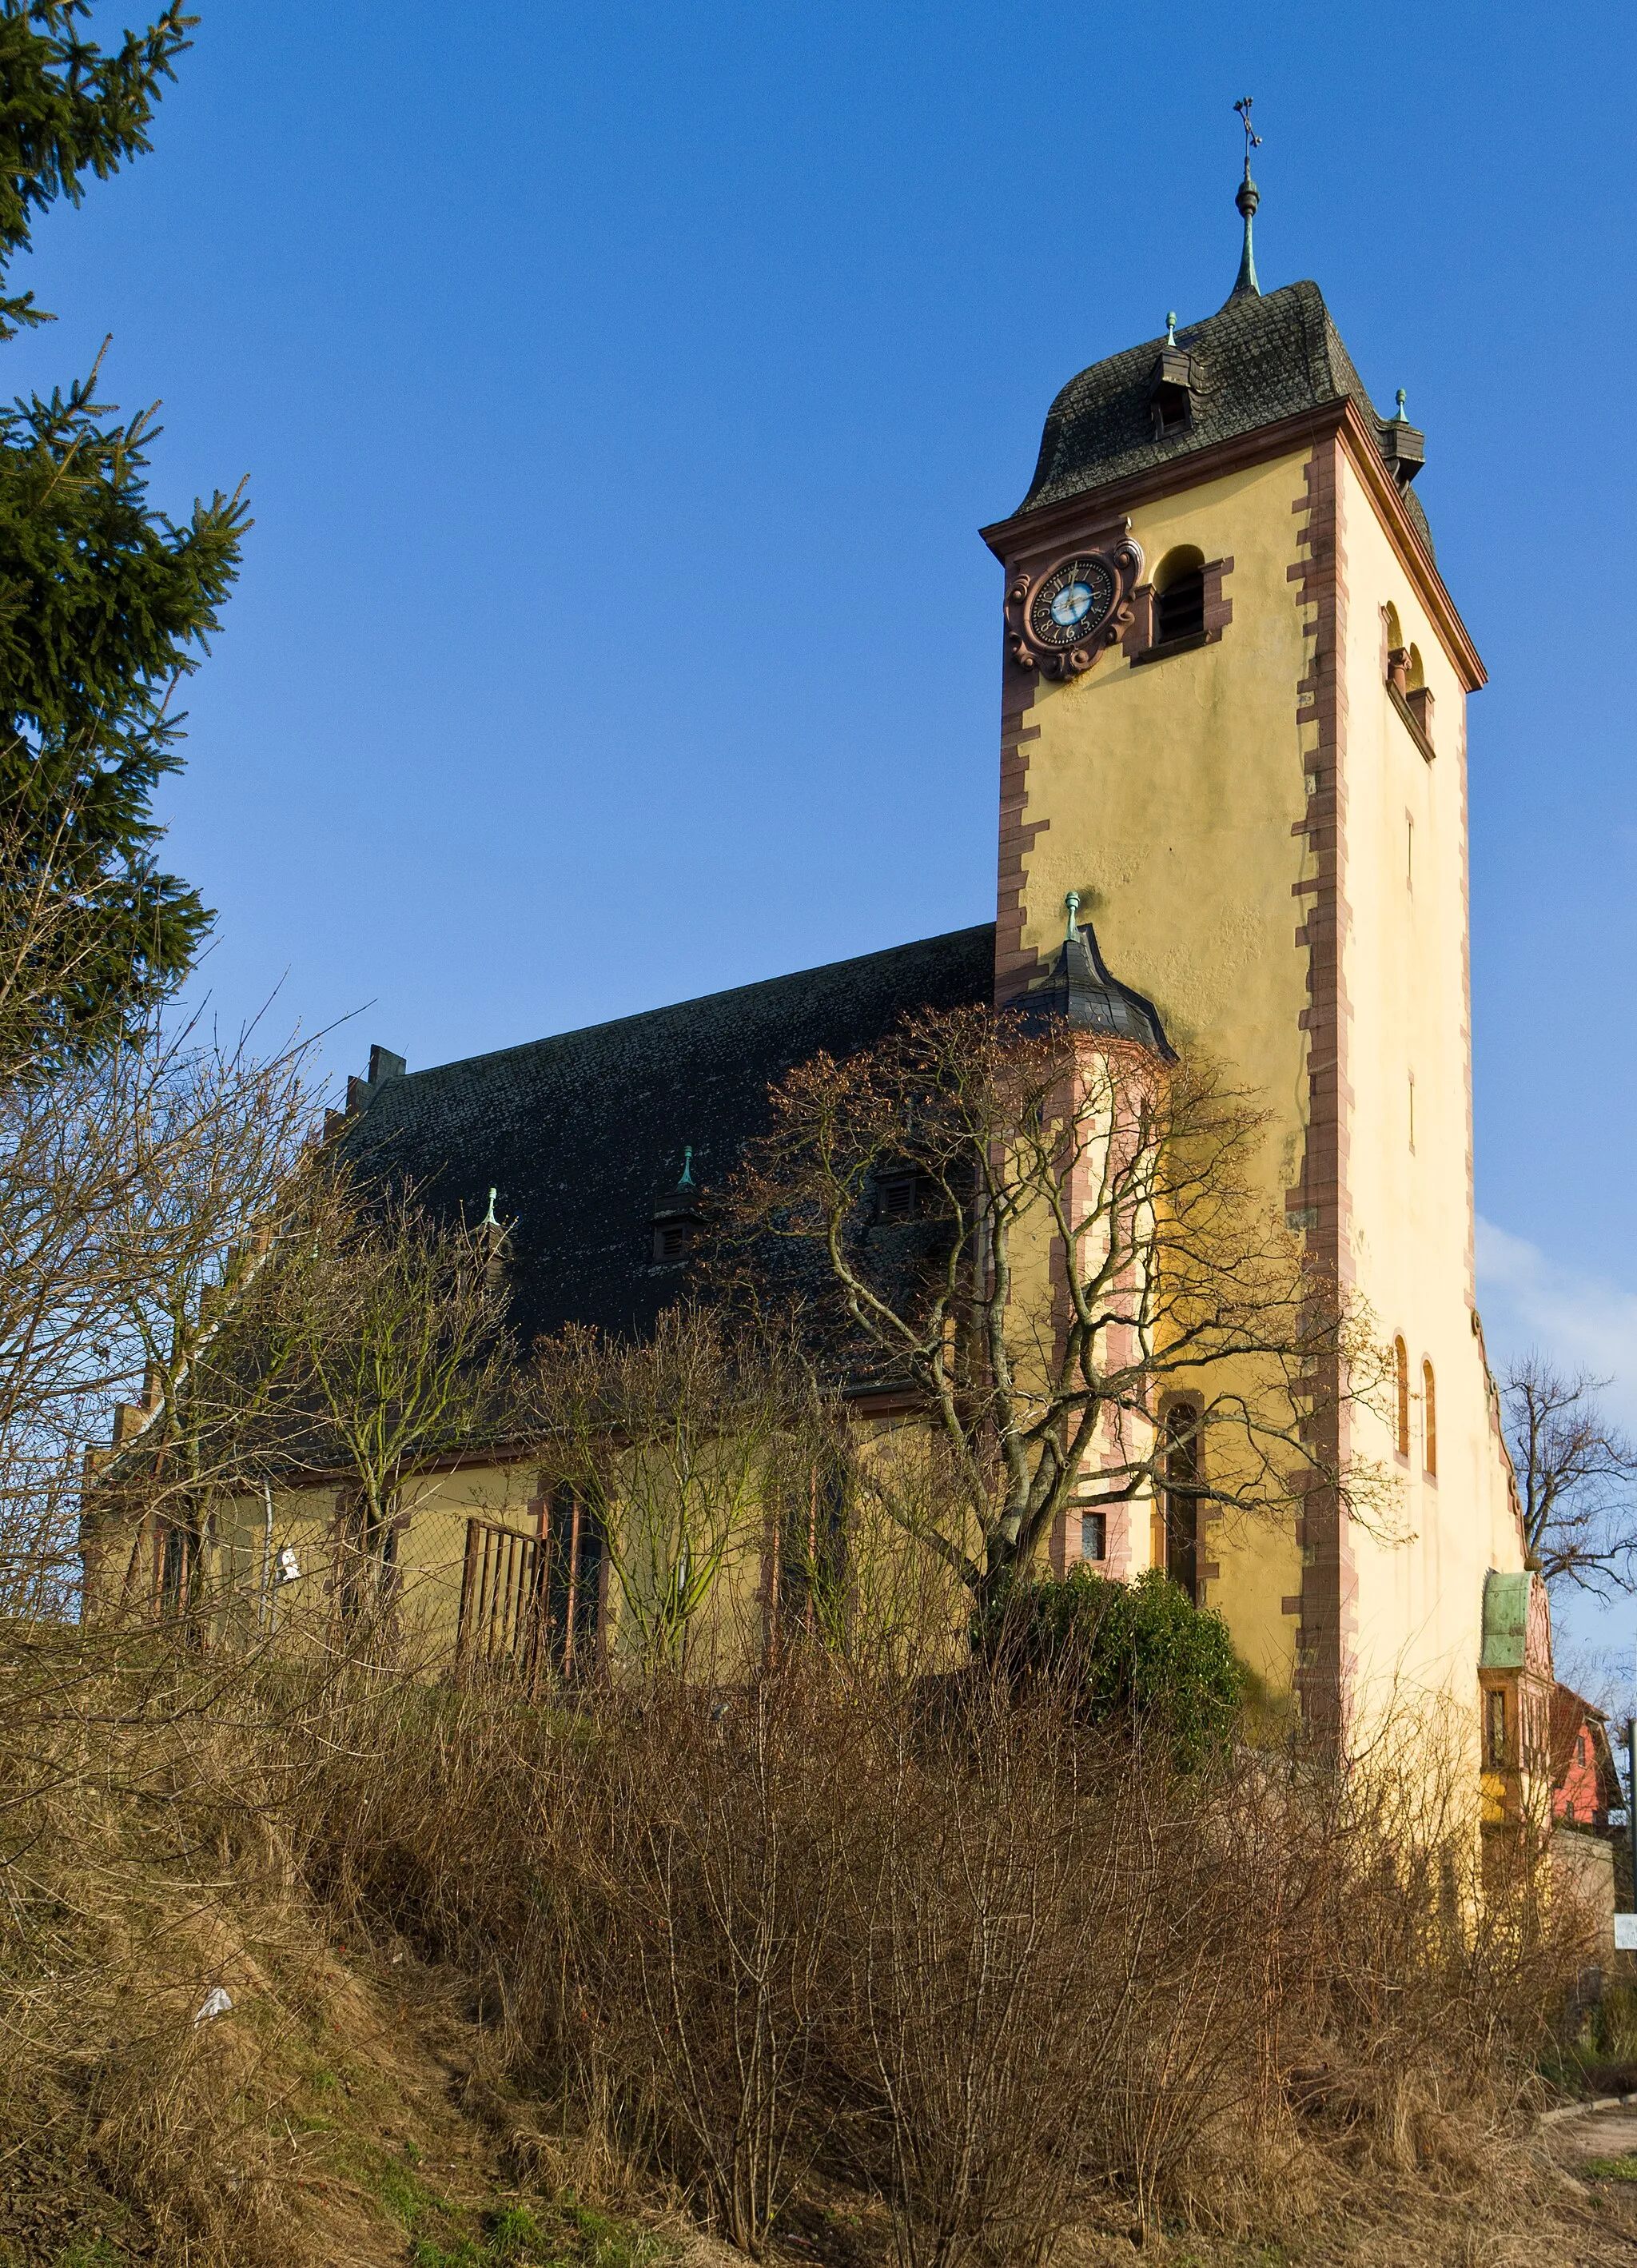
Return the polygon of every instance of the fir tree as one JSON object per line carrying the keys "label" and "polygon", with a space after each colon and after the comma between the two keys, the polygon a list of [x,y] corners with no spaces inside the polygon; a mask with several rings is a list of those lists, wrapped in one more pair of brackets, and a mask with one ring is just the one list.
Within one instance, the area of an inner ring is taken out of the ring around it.
{"label": "fir tree", "polygon": [[[50,1058],[80,1055],[136,1027],[185,976],[211,919],[195,889],[157,866],[152,797],[161,775],[179,766],[176,687],[198,664],[237,571],[246,511],[241,496],[213,495],[179,526],[148,502],[145,455],[158,431],[148,412],[126,420],[98,399],[96,369],[62,391],[18,400],[0,413],[0,900],[7,921],[39,934],[26,1006],[37,1050]],[[148,148],[153,109],[196,20],[174,4],[106,53],[84,35],[89,0],[4,0],[0,8],[0,278],[29,243],[32,225],[60,198],[79,203],[89,175],[102,179]],[[48,319],[27,294],[0,297],[0,339]]]}

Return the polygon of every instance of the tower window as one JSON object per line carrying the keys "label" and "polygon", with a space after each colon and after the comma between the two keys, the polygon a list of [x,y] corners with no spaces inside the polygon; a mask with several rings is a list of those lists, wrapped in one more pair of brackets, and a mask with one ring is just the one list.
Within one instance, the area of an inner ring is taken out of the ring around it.
{"label": "tower window", "polygon": [[1200,1412],[1193,1403],[1178,1403],[1167,1411],[1164,1422],[1164,1554],[1166,1572],[1195,1605],[1199,1603],[1198,1552],[1200,1456]]}
{"label": "tower window", "polygon": [[1083,1512],[1081,1517],[1081,1557],[1083,1561],[1104,1561],[1107,1555],[1107,1515],[1101,1512]]}
{"label": "tower window", "polygon": [[1401,1334],[1394,1339],[1394,1358],[1396,1395],[1396,1417],[1395,1440],[1398,1454],[1407,1459],[1410,1450],[1410,1418],[1411,1403],[1409,1368],[1406,1344]]}
{"label": "tower window", "polygon": [[657,1263],[679,1262],[686,1257],[694,1241],[698,1224],[690,1218],[677,1218],[656,1223],[653,1233],[653,1260]]}
{"label": "tower window", "polygon": [[1203,634],[1205,627],[1204,560],[1202,553],[1193,547],[1179,547],[1163,558],[1154,578],[1155,600],[1154,639],[1158,645]]}
{"label": "tower window", "polygon": [[1437,1436],[1435,1381],[1433,1364],[1424,1359],[1422,1367],[1423,1394],[1424,1469],[1428,1476],[1435,1478],[1437,1475]]}

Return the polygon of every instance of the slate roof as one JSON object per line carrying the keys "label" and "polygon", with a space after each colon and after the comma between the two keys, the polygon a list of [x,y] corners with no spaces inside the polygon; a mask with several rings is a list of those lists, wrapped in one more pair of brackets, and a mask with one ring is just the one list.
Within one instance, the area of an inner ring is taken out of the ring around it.
{"label": "slate roof", "polygon": [[1021,1005],[1032,1011],[1045,1010],[1065,1020],[1072,1027],[1134,1040],[1168,1060],[1176,1060],[1155,1004],[1112,975],[1103,960],[1092,924],[1088,921],[1073,928],[1045,976],[1031,986]]}
{"label": "slate roof", "polygon": [[653,1260],[655,1215],[671,1208],[687,1147],[694,1182],[706,1189],[724,1182],[746,1139],[767,1124],[768,1086],[822,1049],[841,1058],[886,1035],[907,1011],[987,1003],[993,998],[995,927],[985,924],[422,1071],[377,1078],[345,1138],[370,1168],[412,1178],[437,1209],[480,1221],[496,1187],[497,1217],[510,1225],[514,1324],[523,1345],[572,1320],[641,1336],[685,1285],[686,1266]]}
{"label": "slate roof", "polygon": [[[1237,292],[1219,313],[1177,333],[1175,344],[1193,357],[1195,410],[1189,428],[1162,441],[1154,438],[1149,407],[1152,379],[1165,339],[1156,339],[1091,364],[1061,388],[1047,414],[1037,468],[1019,514],[1055,504],[1350,394],[1378,439],[1387,422],[1378,416],[1315,283],[1303,280],[1264,295]],[[1424,512],[1412,490],[1404,490],[1406,504],[1430,552],[1433,542]]]}

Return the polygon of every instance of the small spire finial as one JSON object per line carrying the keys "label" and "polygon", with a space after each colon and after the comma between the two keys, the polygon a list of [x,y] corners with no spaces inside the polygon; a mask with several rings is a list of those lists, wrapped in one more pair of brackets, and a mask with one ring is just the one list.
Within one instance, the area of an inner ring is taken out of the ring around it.
{"label": "small spire finial", "polygon": [[1068,912],[1067,939],[1068,942],[1077,941],[1079,935],[1077,922],[1077,911],[1082,900],[1079,892],[1071,890],[1066,896],[1064,902]]}
{"label": "small spire finial", "polygon": [[1174,347],[1176,343],[1175,335],[1177,320],[1176,311],[1169,311],[1166,317],[1167,330],[1166,336],[1166,345]]}
{"label": "small spire finial", "polygon": [[1253,97],[1240,98],[1232,107],[1240,116],[1245,136],[1244,173],[1236,195],[1236,206],[1244,217],[1244,237],[1239,271],[1230,298],[1261,295],[1256,273],[1252,243],[1252,220],[1259,202],[1259,192],[1252,176],[1251,159],[1252,149],[1261,146],[1262,137],[1253,130],[1251,117]]}
{"label": "small spire finial", "polygon": [[488,1207],[483,1221],[479,1225],[485,1227],[501,1227],[496,1214],[497,1189],[492,1186],[488,1191]]}
{"label": "small spire finial", "polygon": [[1396,392],[1397,422],[1407,423],[1406,399],[1406,389],[1400,387]]}
{"label": "small spire finial", "polygon": [[694,1152],[692,1145],[686,1145],[682,1170],[677,1185],[679,1189],[695,1187],[690,1167]]}

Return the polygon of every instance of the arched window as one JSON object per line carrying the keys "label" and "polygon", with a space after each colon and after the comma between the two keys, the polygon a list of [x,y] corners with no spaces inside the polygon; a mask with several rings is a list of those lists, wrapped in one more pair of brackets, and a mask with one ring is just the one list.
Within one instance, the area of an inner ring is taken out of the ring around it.
{"label": "arched window", "polygon": [[1410,1383],[1407,1349],[1402,1335],[1395,1336],[1394,1350],[1396,1388],[1396,1444],[1398,1454],[1407,1458],[1410,1449]]}
{"label": "arched window", "polygon": [[1435,1381],[1433,1366],[1429,1359],[1424,1359],[1422,1368],[1423,1395],[1424,1468],[1428,1476],[1435,1478],[1437,1474],[1437,1441]]}
{"label": "arched window", "polygon": [[1204,563],[1202,552],[1191,545],[1174,548],[1161,561],[1152,580],[1156,597],[1154,635],[1155,644],[1162,644],[1204,633]]}
{"label": "arched window", "polygon": [[1166,1413],[1163,1425],[1165,1437],[1164,1519],[1165,1571],[1195,1605],[1199,1604],[1199,1484],[1200,1476],[1200,1410],[1191,1403],[1177,1403]]}
{"label": "arched window", "polygon": [[564,1677],[589,1673],[595,1666],[602,1615],[604,1542],[597,1514],[569,1482],[561,1483],[554,1489],[547,1507],[545,1533],[547,1557],[544,1587],[545,1638],[552,1666]]}
{"label": "arched window", "polygon": [[1387,681],[1401,695],[1408,696],[1410,650],[1404,637],[1400,619],[1396,606],[1389,602],[1383,609],[1384,658],[1384,672]]}

